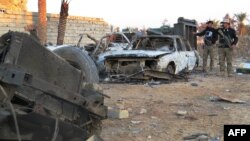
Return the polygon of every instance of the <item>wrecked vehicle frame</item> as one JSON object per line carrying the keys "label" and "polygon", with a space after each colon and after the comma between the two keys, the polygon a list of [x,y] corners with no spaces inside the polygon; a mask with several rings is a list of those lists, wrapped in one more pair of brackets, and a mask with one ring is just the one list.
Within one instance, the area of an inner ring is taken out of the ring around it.
{"label": "wrecked vehicle frame", "polygon": [[110,52],[109,55],[104,55],[105,61],[105,69],[110,79],[120,79],[124,80],[129,79],[149,79],[154,78],[161,79],[165,79],[169,80],[175,75],[177,75],[184,71],[189,71],[193,70],[198,63],[198,59],[197,52],[191,47],[189,43],[180,36],[176,35],[147,35],[149,36],[144,36],[139,39],[135,48],[131,50],[115,51]]}
{"label": "wrecked vehicle frame", "polygon": [[[108,81],[107,76],[110,78],[116,78],[124,80],[133,78],[144,79],[158,78],[170,80],[174,77],[182,76],[183,72],[192,71],[196,65],[197,67],[200,63],[200,58],[199,53],[194,49],[197,49],[196,37],[191,33],[196,31],[196,21],[183,18],[184,17],[179,17],[177,23],[172,27],[168,26],[164,26],[159,28],[150,28],[146,31],[148,35],[142,34],[138,37],[136,33],[131,37],[129,48],[125,46],[122,48],[115,48],[115,47],[111,50],[104,48],[100,51],[97,51],[101,44],[97,44],[95,52],[91,55],[97,66],[100,76],[101,77]],[[159,40],[168,40],[173,43],[165,43],[169,47],[164,47],[164,44],[157,42],[149,42],[148,49],[139,44],[145,44],[147,38]],[[109,37],[105,37],[101,38],[101,41]],[[159,44],[157,48],[156,49],[154,44]],[[185,72],[184,77],[186,77]]]}
{"label": "wrecked vehicle frame", "polygon": [[85,50],[87,50],[94,61],[97,67],[100,74],[103,74],[105,71],[105,67],[104,63],[105,59],[105,56],[108,55],[112,54],[114,51],[131,50],[132,50],[134,44],[136,40],[137,39],[135,34],[133,33],[128,33],[116,32],[112,32],[114,33],[110,33],[100,38],[100,40],[97,40],[90,36],[87,37],[89,38],[95,42],[95,46],[93,48],[93,46],[91,47],[85,46]]}
{"label": "wrecked vehicle frame", "polygon": [[[1,57],[0,69],[0,140],[23,140],[46,141],[54,140],[57,141],[72,141],[85,140],[90,136],[99,132],[100,132],[100,128],[101,120],[106,118],[107,110],[106,106],[103,105],[104,97],[101,93],[83,88],[83,70],[75,67],[57,54],[50,51],[35,40],[30,36],[26,34],[17,32],[9,32],[0,37],[0,59]],[[77,50],[77,48],[72,48],[72,50]]]}

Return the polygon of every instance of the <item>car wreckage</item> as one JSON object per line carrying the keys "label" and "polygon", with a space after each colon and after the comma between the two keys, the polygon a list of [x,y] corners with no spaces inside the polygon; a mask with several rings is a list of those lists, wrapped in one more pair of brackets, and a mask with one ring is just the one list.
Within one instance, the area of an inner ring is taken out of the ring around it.
{"label": "car wreckage", "polygon": [[129,79],[148,79],[152,78],[165,79],[171,79],[171,76],[176,75],[185,70],[190,71],[194,69],[198,64],[198,56],[196,51],[192,48],[188,42],[184,40],[181,36],[175,35],[147,35],[139,38],[138,42],[134,49],[130,50],[124,50],[120,51],[118,50],[110,52],[104,56],[105,60],[105,68],[106,72],[110,78],[120,79],[124,80]]}
{"label": "car wreckage", "polygon": [[[116,44],[107,44],[106,41],[110,41],[110,39],[121,39],[121,33],[113,34],[110,36],[104,36],[98,43],[95,49],[91,54],[92,58],[94,59],[100,74],[104,74],[108,76],[108,78],[121,80],[134,79],[149,79],[153,78],[162,79],[170,79],[174,76],[176,76],[185,71],[190,71],[199,65],[200,59],[198,52],[195,50],[196,46],[196,37],[192,35],[192,32],[196,31],[196,20],[191,20],[185,19],[181,17],[178,19],[178,23],[174,25],[174,28],[170,28],[169,26],[163,26],[157,29],[148,29],[147,35],[134,36],[130,36],[130,40],[121,46],[113,46]],[[122,39],[117,41],[122,42]]]}
{"label": "car wreckage", "polygon": [[87,36],[92,40],[96,42],[97,43],[93,46],[94,45],[88,46],[84,46],[84,49],[89,52],[90,55],[96,64],[99,72],[100,74],[105,73],[105,66],[104,62],[105,60],[105,56],[112,54],[115,51],[132,50],[133,48],[133,44],[136,38],[135,37],[133,33],[131,35],[130,33],[126,34],[125,34],[121,32],[112,32],[114,33],[110,33],[104,36],[98,41],[97,40],[90,36]]}
{"label": "car wreckage", "polygon": [[94,90],[83,86],[83,82],[97,82],[99,79],[96,67],[91,59],[77,48],[73,47],[64,47],[56,49],[52,52],[41,45],[38,41],[28,34],[17,32],[8,32],[0,37],[0,122],[0,140],[15,140],[19,141],[23,140],[32,141],[78,141],[85,140],[95,134],[100,134],[101,128],[101,121],[107,117],[107,108],[104,104],[104,99],[105,95],[100,92]]}

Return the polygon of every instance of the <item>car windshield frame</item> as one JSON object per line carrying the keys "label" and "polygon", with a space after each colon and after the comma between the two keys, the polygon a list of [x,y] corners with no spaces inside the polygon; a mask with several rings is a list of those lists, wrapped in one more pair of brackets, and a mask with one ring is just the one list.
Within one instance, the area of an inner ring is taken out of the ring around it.
{"label": "car windshield frame", "polygon": [[155,37],[141,37],[137,43],[135,49],[138,50],[147,50],[164,51],[175,51],[174,43],[174,39],[170,37],[162,37],[157,36]]}

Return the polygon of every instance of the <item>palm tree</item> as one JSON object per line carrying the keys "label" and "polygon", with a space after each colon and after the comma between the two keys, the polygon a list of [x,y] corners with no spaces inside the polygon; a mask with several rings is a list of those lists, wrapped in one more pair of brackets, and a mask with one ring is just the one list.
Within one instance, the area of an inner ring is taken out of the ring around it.
{"label": "palm tree", "polygon": [[247,18],[247,14],[246,13],[242,13],[242,12],[238,14],[235,14],[236,20],[237,18],[238,26],[238,31],[240,36],[243,36],[245,34],[246,26],[244,23],[244,22]]}
{"label": "palm tree", "polygon": [[37,28],[38,32],[38,36],[41,43],[43,46],[46,43],[47,39],[47,17],[46,12],[47,14],[46,9],[46,0],[38,0],[38,26]]}
{"label": "palm tree", "polygon": [[62,0],[61,4],[61,8],[59,22],[58,29],[57,44],[58,45],[62,45],[64,41],[65,32],[66,28],[67,19],[68,15],[69,1],[67,0]]}
{"label": "palm tree", "polygon": [[213,21],[213,27],[215,28],[219,28],[220,26],[220,21],[215,19],[211,20]]}

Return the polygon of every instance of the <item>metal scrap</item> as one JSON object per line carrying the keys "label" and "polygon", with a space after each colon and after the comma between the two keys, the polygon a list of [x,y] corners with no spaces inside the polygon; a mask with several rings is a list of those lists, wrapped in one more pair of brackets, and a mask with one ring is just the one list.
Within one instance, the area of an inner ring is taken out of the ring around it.
{"label": "metal scrap", "polygon": [[[57,137],[70,141],[77,140],[85,140],[96,132],[100,132],[101,120],[106,118],[107,114],[106,106],[103,105],[104,97],[100,92],[96,92],[96,87],[92,86],[92,90],[89,89],[83,90],[82,83],[84,79],[83,75],[84,71],[75,67],[65,60],[49,50],[27,34],[18,32],[9,32],[0,37],[2,51],[0,51],[0,80],[1,84],[0,99],[0,128],[0,140],[41,140],[45,141],[52,140],[57,140]],[[87,64],[90,66],[89,62],[84,62]],[[70,51],[71,55],[76,55],[71,52]]]}
{"label": "metal scrap", "polygon": [[227,97],[219,95],[216,95],[216,97],[212,97],[211,100],[212,101],[221,101],[233,103],[243,104],[247,102],[242,100],[241,100],[237,98]]}
{"label": "metal scrap", "polygon": [[250,74],[250,61],[246,61],[248,62],[242,63],[240,64],[238,68],[236,68],[236,72],[238,73],[245,74]]}
{"label": "metal scrap", "polygon": [[193,134],[189,136],[184,137],[183,139],[185,140],[189,140],[196,139],[201,136],[205,136],[208,137],[208,134],[206,133],[196,133],[194,134]]}

